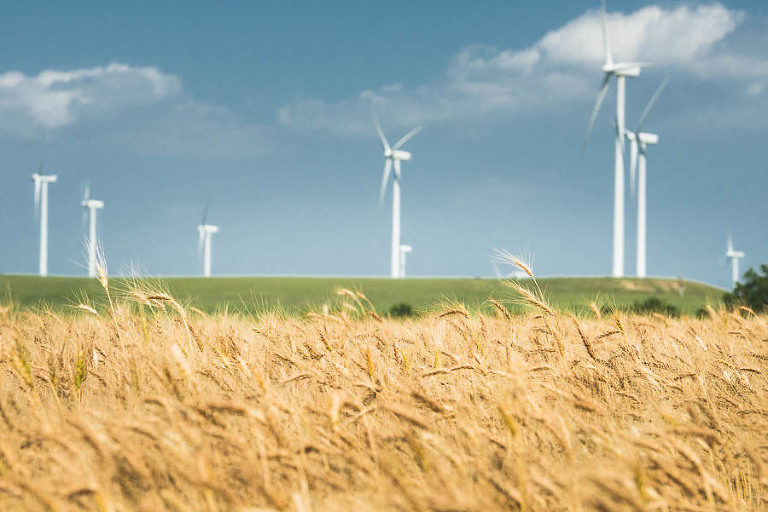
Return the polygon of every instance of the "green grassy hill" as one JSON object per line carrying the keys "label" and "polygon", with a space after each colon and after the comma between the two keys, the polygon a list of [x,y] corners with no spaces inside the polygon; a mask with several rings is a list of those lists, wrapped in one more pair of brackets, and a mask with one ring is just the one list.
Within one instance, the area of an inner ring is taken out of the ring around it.
{"label": "green grassy hill", "polygon": [[[422,278],[399,280],[375,278],[255,277],[235,277],[231,278],[171,278],[153,281],[186,303],[209,312],[223,310],[256,313],[278,309],[294,314],[320,309],[325,304],[332,306],[338,302],[337,289],[345,288],[363,292],[381,313],[395,304],[406,302],[422,312],[435,309],[450,301],[460,301],[472,310],[479,307],[491,296],[506,303],[513,310],[521,308],[517,294],[505,282],[494,279],[446,278]],[[670,279],[598,278],[546,278],[538,280],[549,302],[557,307],[577,311],[587,308],[593,300],[599,305],[625,307],[651,297],[657,297],[691,315],[707,304],[718,305],[725,291],[703,284],[686,281],[684,297],[678,293],[678,281]],[[44,303],[60,310],[78,304],[86,297],[96,305],[105,302],[104,292],[95,279],[64,277],[0,276],[0,298],[22,308],[37,307]],[[110,287],[118,295],[129,286],[125,279],[110,279]],[[520,280],[523,285],[529,280]]]}

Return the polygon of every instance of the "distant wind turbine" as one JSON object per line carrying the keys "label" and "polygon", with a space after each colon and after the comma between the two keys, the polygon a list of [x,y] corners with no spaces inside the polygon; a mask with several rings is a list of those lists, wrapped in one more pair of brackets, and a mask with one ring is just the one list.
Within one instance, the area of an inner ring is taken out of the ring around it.
{"label": "distant wind turbine", "polygon": [[613,252],[612,273],[613,277],[624,277],[624,229],[625,219],[624,196],[624,141],[625,119],[625,90],[627,77],[633,78],[639,76],[642,67],[646,65],[641,63],[614,63],[610,45],[606,15],[605,0],[602,0],[602,28],[605,62],[602,68],[604,78],[594,107],[590,117],[584,143],[585,148],[588,142],[598,114],[607,94],[611,79],[615,77],[617,84],[617,98],[615,152],[613,229]]}
{"label": "distant wind turbine", "polygon": [[82,206],[87,212],[89,219],[89,233],[87,242],[88,256],[88,273],[89,277],[95,277],[97,274],[97,248],[98,244],[97,231],[97,210],[104,208],[105,204],[103,201],[92,199],[90,197],[90,186],[86,185]]}
{"label": "distant wind turbine", "polygon": [[402,137],[394,146],[390,147],[378,120],[375,120],[376,129],[384,149],[385,165],[380,189],[379,204],[382,204],[392,169],[394,166],[393,188],[392,232],[391,251],[391,278],[402,278],[400,269],[401,255],[400,232],[400,191],[401,169],[400,162],[410,160],[411,153],[400,150],[403,145],[421,130],[421,126],[415,128]]}
{"label": "distant wind turbine", "polygon": [[630,143],[630,188],[634,194],[635,188],[635,182],[637,178],[637,204],[638,208],[637,223],[637,262],[637,277],[646,277],[646,232],[647,220],[646,211],[647,207],[646,200],[647,195],[646,190],[647,179],[646,174],[646,168],[647,146],[658,143],[659,137],[655,134],[642,132],[642,128],[653,106],[668,83],[669,79],[665,79],[659,86],[649,101],[641,115],[637,127],[634,132],[625,130],[625,134]]}
{"label": "distant wind turbine", "polygon": [[729,234],[727,245],[726,259],[730,259],[732,268],[732,280],[734,288],[737,283],[738,283],[740,275],[739,274],[739,260],[745,257],[745,253],[740,251],[735,251],[733,245],[732,237]]}
{"label": "distant wind turbine", "polygon": [[202,253],[204,261],[204,275],[206,278],[211,276],[211,235],[216,233],[220,230],[218,226],[207,224],[207,206],[204,211],[201,223],[198,227],[199,238],[198,241],[198,249],[199,253]]}
{"label": "distant wind turbine", "polygon": [[400,245],[400,266],[399,270],[401,279],[406,277],[406,260],[407,254],[412,252],[413,248],[409,245]]}
{"label": "distant wind turbine", "polygon": [[57,182],[57,175],[46,175],[42,174],[42,163],[37,173],[32,174],[31,178],[34,182],[34,190],[35,212],[40,221],[39,265],[39,276],[47,276],[48,272],[48,184]]}

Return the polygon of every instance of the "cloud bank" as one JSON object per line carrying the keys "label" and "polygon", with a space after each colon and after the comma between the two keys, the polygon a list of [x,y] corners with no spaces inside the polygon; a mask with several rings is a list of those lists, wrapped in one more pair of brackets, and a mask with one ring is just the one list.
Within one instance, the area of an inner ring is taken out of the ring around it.
{"label": "cloud bank", "polygon": [[181,79],[176,75],[163,72],[155,67],[141,67],[113,62],[107,66],[68,70],[45,70],[34,76],[28,76],[16,70],[0,74],[0,132],[23,137],[40,137],[42,133],[89,128],[95,139],[94,143],[111,143],[116,147],[126,147],[140,154],[151,155],[178,154],[190,156],[254,156],[266,151],[265,132],[262,127],[248,123],[226,108],[198,101],[184,94]]}
{"label": "cloud bank", "polygon": [[[500,49],[480,44],[470,45],[453,56],[442,75],[432,82],[408,89],[397,84],[384,85],[335,102],[317,98],[301,99],[277,109],[277,125],[294,129],[323,131],[339,135],[370,135],[371,108],[384,113],[388,124],[403,127],[420,123],[485,120],[515,112],[561,110],[566,105],[593,102],[604,59],[600,11],[591,10],[546,34],[526,49]],[[266,149],[269,129],[247,122],[226,108],[197,101],[184,93],[180,77],[155,68],[114,63],[107,66],[68,70],[45,70],[33,77],[14,70],[0,75],[0,132],[35,138],[45,131],[95,124],[119,116],[120,123],[111,122],[108,127],[122,126],[122,131],[111,135],[131,141],[139,152],[151,154],[181,152],[202,155],[258,155]],[[682,5],[666,9],[652,4],[630,13],[607,14],[614,60],[651,62],[666,73],[674,71],[676,84],[687,80],[736,83],[738,92],[745,98],[763,98],[768,80],[768,59],[758,52],[750,54],[729,49],[729,38],[737,34],[747,15],[717,3],[706,5]]]}
{"label": "cloud bank", "polygon": [[[483,45],[470,45],[453,57],[442,77],[435,82],[407,90],[396,84],[364,91],[355,97],[335,102],[327,102],[320,99],[300,100],[278,110],[278,123],[296,128],[325,130],[341,135],[370,134],[370,108],[386,111],[388,121],[399,126],[419,123],[463,120],[530,109],[552,109],[575,100],[594,100],[604,56],[600,11],[590,10],[559,28],[548,33],[528,48],[501,50]],[[745,19],[744,12],[728,9],[719,3],[707,5],[683,5],[667,9],[652,4],[629,14],[608,13],[609,32],[614,60],[648,62],[685,80],[738,81],[744,93],[753,96],[762,94],[768,74],[768,60],[763,56],[733,53],[724,44],[738,29]]]}
{"label": "cloud bank", "polygon": [[155,103],[178,95],[181,91],[181,82],[176,76],[162,73],[155,67],[134,67],[117,63],[106,66],[68,71],[46,70],[35,76],[27,76],[17,70],[0,74],[0,117],[4,128],[22,132],[32,131],[36,128],[56,129],[72,124],[86,116],[117,111],[135,106]]}

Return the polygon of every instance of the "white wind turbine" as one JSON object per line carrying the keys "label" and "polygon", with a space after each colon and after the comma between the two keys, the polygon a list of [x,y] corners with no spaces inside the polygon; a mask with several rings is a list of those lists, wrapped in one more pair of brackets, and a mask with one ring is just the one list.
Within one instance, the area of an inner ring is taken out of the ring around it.
{"label": "white wind turbine", "polygon": [[206,278],[211,276],[211,235],[216,233],[220,230],[218,226],[208,224],[207,221],[207,208],[206,208],[203,215],[201,224],[198,227],[199,238],[198,241],[198,251],[203,254],[204,264],[204,275]]}
{"label": "white wind turbine", "polygon": [[39,276],[47,276],[48,270],[48,184],[57,182],[57,175],[47,175],[41,174],[42,169],[40,168],[37,173],[32,174],[31,178],[34,182],[34,190],[35,212],[39,217],[40,223],[39,262]]}
{"label": "white wind turbine", "polygon": [[98,244],[97,231],[97,210],[104,208],[105,204],[103,201],[90,198],[90,186],[86,185],[82,206],[87,212],[89,219],[89,233],[87,241],[88,257],[88,273],[89,277],[95,277],[97,274],[97,248]]}
{"label": "white wind turbine", "polygon": [[598,114],[607,94],[611,79],[615,77],[617,84],[617,101],[615,147],[614,198],[613,221],[613,252],[612,273],[613,277],[624,277],[624,229],[625,219],[624,196],[624,159],[625,98],[626,77],[633,78],[639,76],[642,67],[646,65],[641,63],[614,63],[612,55],[609,38],[606,16],[605,0],[602,1],[602,28],[605,62],[602,68],[604,77],[597,100],[590,117],[585,139],[585,148],[588,141]]}
{"label": "white wind turbine", "polygon": [[732,278],[733,286],[735,286],[739,280],[739,259],[745,258],[745,253],[740,251],[734,251],[732,237],[729,235],[727,243],[727,247],[726,258],[731,260],[732,272]]}
{"label": "white wind turbine", "polygon": [[647,181],[646,172],[647,146],[658,143],[659,138],[657,134],[642,132],[642,128],[651,110],[661,93],[668,83],[669,79],[665,79],[656,90],[643,111],[635,131],[625,130],[625,135],[630,142],[630,188],[634,194],[635,188],[635,182],[637,178],[637,204],[638,208],[637,221],[637,277],[646,277],[646,236],[647,216],[646,185]]}
{"label": "white wind turbine", "polygon": [[407,254],[412,252],[413,248],[409,245],[400,245],[400,266],[399,270],[401,279],[406,277],[406,260]]}
{"label": "white wind turbine", "polygon": [[380,189],[379,202],[381,206],[392,169],[394,166],[393,187],[392,233],[391,248],[391,278],[402,278],[400,269],[401,257],[400,228],[400,199],[401,161],[411,160],[411,153],[399,150],[405,143],[421,130],[421,126],[415,128],[402,137],[394,146],[390,147],[378,120],[375,120],[376,128],[384,150],[385,165]]}

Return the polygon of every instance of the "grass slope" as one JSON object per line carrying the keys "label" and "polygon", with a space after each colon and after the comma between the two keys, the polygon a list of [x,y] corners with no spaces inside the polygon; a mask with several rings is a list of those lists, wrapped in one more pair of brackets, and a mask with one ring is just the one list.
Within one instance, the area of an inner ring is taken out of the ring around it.
{"label": "grass slope", "polygon": [[[460,301],[471,309],[479,308],[490,296],[506,302],[513,311],[519,307],[515,302],[517,294],[503,282],[495,279],[441,278],[395,280],[376,278],[253,277],[234,277],[230,278],[169,278],[161,281],[172,295],[205,311],[223,310],[257,312],[280,309],[292,314],[319,309],[326,303],[333,305],[337,300],[335,291],[340,288],[362,291],[380,312],[404,301],[421,311],[433,309],[448,301]],[[677,307],[684,313],[694,313],[704,305],[720,303],[724,291],[701,283],[687,282],[684,297],[679,296],[677,280],[664,279],[564,278],[543,278],[539,282],[549,300],[558,307],[579,311],[595,301],[600,305],[613,305],[624,307],[651,297],[657,297]],[[0,276],[0,295],[23,308],[38,306],[43,303],[59,308],[79,303],[85,295],[98,303],[105,295],[95,279],[65,277]],[[127,287],[124,280],[114,279],[109,284],[118,289]]]}

